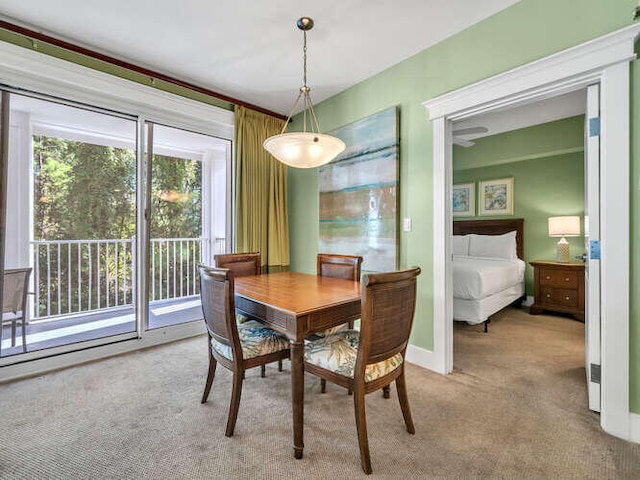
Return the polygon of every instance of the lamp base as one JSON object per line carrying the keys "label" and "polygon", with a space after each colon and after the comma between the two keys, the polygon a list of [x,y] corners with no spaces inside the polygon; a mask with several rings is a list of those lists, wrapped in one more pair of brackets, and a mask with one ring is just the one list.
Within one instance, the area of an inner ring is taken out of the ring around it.
{"label": "lamp base", "polygon": [[557,244],[557,248],[556,261],[559,263],[569,263],[570,259],[570,246],[566,239],[563,236]]}

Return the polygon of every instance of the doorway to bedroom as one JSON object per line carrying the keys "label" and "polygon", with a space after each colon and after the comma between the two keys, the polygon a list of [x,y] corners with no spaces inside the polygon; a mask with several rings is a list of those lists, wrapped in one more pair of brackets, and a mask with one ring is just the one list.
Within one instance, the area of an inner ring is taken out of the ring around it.
{"label": "doorway to bedroom", "polygon": [[598,307],[593,316],[591,305],[587,309],[586,372],[589,376],[588,394],[600,403],[600,426],[608,433],[624,439],[634,438],[631,426],[637,419],[630,409],[630,380],[633,367],[630,363],[629,333],[631,304],[630,289],[631,272],[630,265],[630,106],[631,62],[636,58],[635,42],[640,34],[640,25],[634,24],[603,36],[423,102],[429,113],[433,135],[433,227],[434,231],[433,252],[434,295],[433,308],[433,351],[427,360],[434,370],[446,374],[453,370],[453,342],[451,257],[452,131],[453,123],[487,113],[528,104],[598,85],[600,114],[589,116],[589,139],[584,143],[587,150],[589,195],[593,195],[592,182],[597,180],[598,200],[587,204],[588,212],[596,211],[601,219],[597,238],[589,238],[589,256],[585,265],[589,270],[584,276],[590,280],[585,287],[598,293],[586,295],[587,302]]}
{"label": "doorway to bedroom", "polygon": [[[452,124],[452,210],[453,232],[452,249],[453,361],[454,371],[485,379],[500,389],[527,384],[532,392],[554,401],[558,401],[578,412],[590,405],[586,390],[584,310],[586,305],[584,283],[585,257],[585,220],[588,216],[587,159],[585,151],[586,88],[534,103],[475,116]],[[568,243],[569,255],[558,262],[558,239],[551,228],[558,217],[578,221],[578,230],[567,231],[560,244]],[[597,192],[592,192],[592,201],[598,202]]]}

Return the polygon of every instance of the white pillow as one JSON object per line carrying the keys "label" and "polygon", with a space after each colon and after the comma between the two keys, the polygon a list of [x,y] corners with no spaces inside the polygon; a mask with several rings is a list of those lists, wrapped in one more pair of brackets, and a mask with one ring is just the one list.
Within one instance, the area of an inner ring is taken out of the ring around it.
{"label": "white pillow", "polygon": [[512,231],[502,235],[481,235],[473,234],[469,235],[469,256],[496,258],[513,259],[517,259],[516,242],[516,231]]}
{"label": "white pillow", "polygon": [[464,256],[469,256],[469,235],[454,235],[452,238],[452,249],[453,255]]}

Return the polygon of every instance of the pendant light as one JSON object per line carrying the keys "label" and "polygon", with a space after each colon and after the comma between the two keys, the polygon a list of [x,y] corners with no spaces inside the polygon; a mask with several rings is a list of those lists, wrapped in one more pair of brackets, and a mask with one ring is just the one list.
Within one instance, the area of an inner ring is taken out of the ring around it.
{"label": "pendant light", "polygon": [[[262,145],[268,152],[280,161],[291,167],[300,168],[311,168],[323,165],[329,162],[346,149],[345,143],[338,138],[320,133],[318,121],[314,111],[310,95],[310,89],[307,85],[307,31],[312,29],[314,25],[313,19],[307,17],[303,17],[297,20],[297,27],[303,31],[304,44],[303,51],[304,64],[303,68],[304,74],[302,86],[291,111],[280,134],[267,138]],[[303,132],[284,133],[301,98],[304,102],[303,123]],[[306,130],[308,124],[310,132]]]}

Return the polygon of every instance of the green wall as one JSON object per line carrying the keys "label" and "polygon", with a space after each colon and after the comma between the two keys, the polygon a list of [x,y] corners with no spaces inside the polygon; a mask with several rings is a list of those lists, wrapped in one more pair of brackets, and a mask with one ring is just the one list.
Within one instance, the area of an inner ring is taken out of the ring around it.
{"label": "green wall", "polygon": [[[557,238],[549,238],[547,220],[549,216],[570,215],[584,216],[583,165],[584,161],[582,152],[565,155],[555,156],[538,159],[454,172],[454,183],[476,182],[486,180],[509,177],[514,177],[514,218],[524,218],[524,259],[527,263],[526,276],[526,287],[527,295],[534,295],[533,270],[528,263],[533,260],[555,260]],[[574,256],[584,253],[583,237],[566,238],[570,244],[572,260]],[[483,216],[482,219],[493,218]],[[503,216],[494,218],[506,218]]]}
{"label": "green wall", "polygon": [[476,139],[473,147],[467,148],[456,145],[453,146],[454,159],[453,164],[453,171],[462,170],[506,163],[510,163],[584,151],[584,114],[574,117],[550,122],[530,127]]}
{"label": "green wall", "polygon": [[[557,238],[548,237],[548,216],[573,215],[583,216],[584,212],[584,115],[474,140],[475,145],[468,148],[453,145],[453,184],[475,182],[477,191],[479,181],[510,177],[514,178],[514,218],[524,218],[524,259],[527,263],[526,272],[526,295],[534,295],[533,280],[533,270],[528,262],[536,259],[555,259]],[[572,258],[584,253],[584,236],[568,238]],[[454,219],[466,219],[475,217],[457,217]],[[502,216],[493,218],[506,218]]]}
{"label": "green wall", "polygon": [[[423,102],[440,95],[582,43],[631,24],[636,0],[582,0],[523,0],[511,7],[374,76],[316,106],[316,111],[323,131],[329,131],[394,105],[400,108],[401,161],[400,184],[400,218],[409,217],[413,218],[413,231],[400,235],[400,267],[419,265],[424,270],[420,278],[414,329],[411,341],[415,346],[433,350],[433,274],[432,131]],[[313,272],[318,240],[318,208],[317,171],[289,169],[291,263],[294,270]],[[640,413],[640,261],[635,247],[631,257],[630,384],[630,403],[632,411]],[[633,62],[632,67],[631,107],[633,132],[640,123],[640,91],[638,62]],[[640,192],[635,181],[632,190],[632,246],[640,237],[640,221],[636,220]],[[639,178],[640,148],[636,134],[632,141],[632,178]]]}

